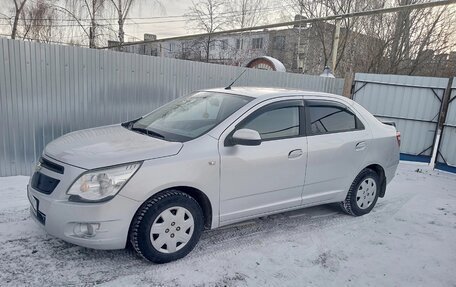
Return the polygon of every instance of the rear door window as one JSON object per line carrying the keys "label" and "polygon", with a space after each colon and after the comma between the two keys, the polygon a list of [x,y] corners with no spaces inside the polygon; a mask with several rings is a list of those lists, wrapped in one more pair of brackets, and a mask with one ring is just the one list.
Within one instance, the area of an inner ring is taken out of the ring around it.
{"label": "rear door window", "polygon": [[309,121],[309,134],[315,135],[333,133],[344,132],[364,129],[364,127],[356,115],[343,105],[335,102],[327,101],[306,101],[306,111]]}

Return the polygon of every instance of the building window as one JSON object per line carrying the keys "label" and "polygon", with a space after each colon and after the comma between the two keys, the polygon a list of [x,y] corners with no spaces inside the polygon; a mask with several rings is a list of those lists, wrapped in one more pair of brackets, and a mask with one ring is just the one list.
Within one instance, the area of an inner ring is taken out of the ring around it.
{"label": "building window", "polygon": [[225,39],[220,41],[221,43],[221,49],[224,50],[228,49],[228,41],[229,40]]}
{"label": "building window", "polygon": [[236,49],[238,50],[243,49],[243,39],[236,39]]}
{"label": "building window", "polygon": [[188,42],[184,42],[183,44],[182,42],[182,52],[184,52],[184,53],[189,51],[190,50],[190,46]]}
{"label": "building window", "polygon": [[276,50],[284,50],[285,48],[285,36],[275,36],[273,39],[273,48]]}
{"label": "building window", "polygon": [[263,47],[263,38],[253,38],[252,41],[252,48],[255,49],[262,49]]}
{"label": "building window", "polygon": [[169,51],[172,52],[175,50],[175,43],[169,43]]}

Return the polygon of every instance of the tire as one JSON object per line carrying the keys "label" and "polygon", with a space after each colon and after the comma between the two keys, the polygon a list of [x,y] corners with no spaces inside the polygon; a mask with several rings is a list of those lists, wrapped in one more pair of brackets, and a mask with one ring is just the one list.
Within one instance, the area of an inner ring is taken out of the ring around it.
{"label": "tire", "polygon": [[152,262],[161,264],[176,260],[184,257],[191,252],[199,240],[203,230],[204,224],[202,209],[196,200],[187,194],[177,190],[169,190],[156,195],[144,203],[133,218],[129,233],[129,239],[132,246],[137,253],[144,258]]}
{"label": "tire", "polygon": [[378,199],[380,191],[381,183],[380,179],[378,175],[375,171],[366,168],[360,172],[351,185],[346,198],[343,202],[340,202],[340,206],[345,213],[355,216],[361,216],[370,212],[374,207]]}

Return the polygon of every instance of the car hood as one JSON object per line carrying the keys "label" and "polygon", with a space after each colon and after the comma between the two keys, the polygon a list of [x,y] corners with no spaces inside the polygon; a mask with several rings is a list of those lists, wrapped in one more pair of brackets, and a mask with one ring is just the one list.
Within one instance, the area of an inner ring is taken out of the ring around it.
{"label": "car hood", "polygon": [[125,163],[177,155],[184,144],[177,142],[170,142],[134,132],[119,125],[107,126],[72,132],[58,138],[47,145],[44,151],[45,155],[65,163],[86,169],[91,169]]}

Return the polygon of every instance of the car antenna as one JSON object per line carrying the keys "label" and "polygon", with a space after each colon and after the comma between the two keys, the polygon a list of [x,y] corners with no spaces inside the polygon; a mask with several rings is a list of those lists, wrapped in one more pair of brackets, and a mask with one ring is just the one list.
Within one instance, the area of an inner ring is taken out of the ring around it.
{"label": "car antenna", "polygon": [[247,69],[243,69],[245,70],[232,82],[229,86],[225,87],[225,90],[231,90],[231,86],[247,71]]}

